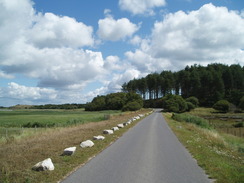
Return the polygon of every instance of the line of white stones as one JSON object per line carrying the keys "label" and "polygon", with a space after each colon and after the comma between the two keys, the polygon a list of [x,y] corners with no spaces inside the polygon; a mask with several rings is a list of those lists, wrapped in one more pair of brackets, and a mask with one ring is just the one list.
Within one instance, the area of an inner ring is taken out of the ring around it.
{"label": "line of white stones", "polygon": [[[152,113],[153,111],[150,112],[145,114],[140,114],[130,119],[126,122],[118,124],[116,127],[112,127],[111,130],[105,129],[103,132],[103,134],[108,134],[108,135],[112,134],[116,131],[117,131],[121,128],[123,128],[128,125],[129,125],[135,121],[138,120],[143,117]],[[39,162],[32,167],[33,170],[38,171],[45,171],[47,170],[51,171],[55,168],[51,158],[48,158],[44,160],[40,162]],[[70,156],[74,154],[76,150],[76,147],[68,147],[70,148],[65,148],[62,155],[65,155]],[[80,147],[82,148],[86,148],[91,147],[95,145],[93,141],[89,140],[87,140],[82,142],[81,141]],[[100,135],[93,137],[93,140],[104,140],[105,138],[104,136]]]}

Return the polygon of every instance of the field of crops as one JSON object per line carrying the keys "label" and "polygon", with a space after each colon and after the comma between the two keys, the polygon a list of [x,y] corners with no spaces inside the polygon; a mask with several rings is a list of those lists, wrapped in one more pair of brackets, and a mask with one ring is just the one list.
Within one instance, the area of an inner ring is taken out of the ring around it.
{"label": "field of crops", "polygon": [[84,109],[68,110],[44,110],[22,109],[17,110],[0,111],[0,137],[8,137],[14,135],[18,135],[23,134],[24,131],[30,131],[34,129],[35,131],[48,128],[57,127],[64,127],[79,124],[83,124],[89,122],[97,122],[103,120],[108,119],[110,115],[118,115],[122,112],[118,111],[106,111],[92,112],[84,111]]}
{"label": "field of crops", "polygon": [[63,126],[67,126],[78,123],[84,123],[92,121],[94,122],[104,120],[108,114],[109,115],[119,114],[121,112],[119,111],[111,111],[89,112],[82,110],[84,109],[70,110],[32,110],[28,109],[26,110],[22,110],[4,111],[0,111],[0,127],[44,127]]}

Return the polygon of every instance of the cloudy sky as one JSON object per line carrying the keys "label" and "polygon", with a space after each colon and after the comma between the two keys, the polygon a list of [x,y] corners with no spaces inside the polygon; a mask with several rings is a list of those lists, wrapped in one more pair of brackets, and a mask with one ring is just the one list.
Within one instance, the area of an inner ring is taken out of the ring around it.
{"label": "cloudy sky", "polygon": [[139,78],[153,72],[160,72],[164,70],[176,71],[182,69],[187,65],[197,64],[206,65],[210,63],[239,64],[244,66],[244,0],[238,0],[112,0],[0,0],[0,106],[10,106],[18,104],[37,104],[84,103],[89,102],[94,96],[120,91],[122,84],[134,78]]}

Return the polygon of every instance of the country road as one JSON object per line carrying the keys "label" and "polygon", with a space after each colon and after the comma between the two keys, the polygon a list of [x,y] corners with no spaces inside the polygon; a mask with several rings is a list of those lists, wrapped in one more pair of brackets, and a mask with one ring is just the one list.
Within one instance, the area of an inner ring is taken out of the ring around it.
{"label": "country road", "polygon": [[210,181],[207,177],[202,169],[198,166],[196,161],[193,159],[189,153],[178,140],[166,123],[161,113],[157,111],[145,118],[127,132],[113,144],[78,170],[61,182],[64,183],[209,183]]}

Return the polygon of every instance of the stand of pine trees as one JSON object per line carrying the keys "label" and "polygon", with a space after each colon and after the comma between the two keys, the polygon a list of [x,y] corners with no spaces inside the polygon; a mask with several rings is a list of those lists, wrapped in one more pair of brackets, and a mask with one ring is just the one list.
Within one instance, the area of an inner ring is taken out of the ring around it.
{"label": "stand of pine trees", "polygon": [[228,66],[223,64],[211,64],[205,67],[198,65],[188,66],[183,70],[177,72],[167,71],[163,71],[160,73],[154,73],[150,74],[143,78],[135,79],[123,84],[122,91],[127,92],[135,92],[141,95],[144,100],[147,107],[154,107],[150,104],[154,103],[155,104],[157,100],[169,94],[181,95],[184,98],[188,98],[192,96],[196,97],[199,101],[200,106],[212,107],[217,101],[224,99],[237,106],[240,104],[240,100],[244,95],[244,68],[237,64]]}

